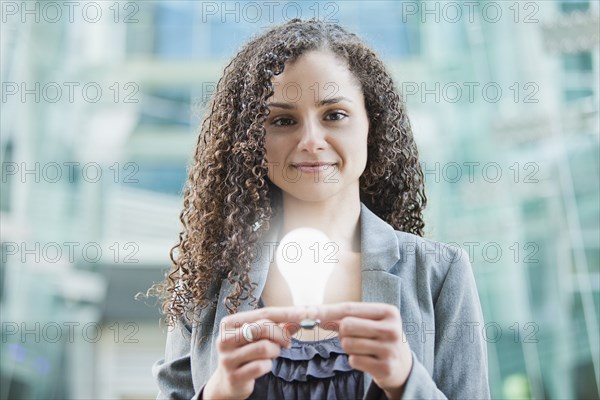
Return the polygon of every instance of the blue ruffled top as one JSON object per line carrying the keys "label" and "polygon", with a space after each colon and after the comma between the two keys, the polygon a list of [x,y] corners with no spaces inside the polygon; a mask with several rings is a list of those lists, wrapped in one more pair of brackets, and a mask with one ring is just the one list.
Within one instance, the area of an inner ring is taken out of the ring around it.
{"label": "blue ruffled top", "polygon": [[[294,400],[317,399],[362,399],[364,390],[362,371],[355,370],[348,364],[348,356],[343,350],[337,336],[326,339],[315,341],[302,341],[292,338],[292,348],[282,348],[280,356],[274,361],[272,371],[256,380],[254,390],[249,399],[277,399]],[[258,306],[263,307],[262,298]]]}

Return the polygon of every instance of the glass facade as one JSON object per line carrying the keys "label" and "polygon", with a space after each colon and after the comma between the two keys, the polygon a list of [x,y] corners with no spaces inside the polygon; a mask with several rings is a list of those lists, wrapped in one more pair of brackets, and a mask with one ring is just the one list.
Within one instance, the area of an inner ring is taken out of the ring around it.
{"label": "glass facade", "polygon": [[156,391],[149,366],[163,354],[165,333],[155,304],[134,300],[135,294],[160,279],[170,264],[168,252],[177,239],[183,187],[205,105],[226,63],[250,37],[271,25],[298,17],[338,22],[371,44],[388,66],[407,104],[426,179],[428,201],[426,237],[463,247],[470,255],[487,325],[476,328],[487,340],[492,398],[598,399],[600,380],[600,178],[598,94],[599,82],[599,5],[596,1],[458,2],[418,1],[209,2],[201,1],[96,2],[67,5],[57,2],[7,2],[2,2],[1,49],[2,104],[0,154],[2,158],[0,294],[1,336],[0,398],[96,399],[154,398]]}

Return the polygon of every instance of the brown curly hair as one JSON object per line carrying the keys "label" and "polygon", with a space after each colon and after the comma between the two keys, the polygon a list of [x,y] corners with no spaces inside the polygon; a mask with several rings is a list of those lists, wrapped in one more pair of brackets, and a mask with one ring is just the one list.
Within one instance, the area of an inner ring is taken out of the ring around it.
{"label": "brown curly hair", "polygon": [[256,244],[269,227],[269,222],[280,206],[281,192],[268,178],[268,165],[265,159],[265,130],[263,125],[269,113],[267,101],[274,93],[271,78],[282,73],[285,67],[309,50],[330,50],[346,62],[349,69],[361,84],[369,122],[367,165],[360,179],[360,200],[377,215],[396,229],[422,236],[424,225],[422,212],[426,204],[423,175],[405,106],[382,62],[358,37],[335,24],[312,20],[295,19],[274,27],[247,43],[225,68],[202,124],[184,192],[184,203],[180,218],[184,228],[170,254],[173,265],[164,282],[152,286],[149,292],[158,297],[170,325],[182,316],[189,317],[210,304],[215,305],[220,282],[226,278],[234,285],[235,291],[224,300],[229,313],[235,313],[241,302],[250,296],[255,305],[254,291],[257,285],[249,280],[250,261],[255,255]]}

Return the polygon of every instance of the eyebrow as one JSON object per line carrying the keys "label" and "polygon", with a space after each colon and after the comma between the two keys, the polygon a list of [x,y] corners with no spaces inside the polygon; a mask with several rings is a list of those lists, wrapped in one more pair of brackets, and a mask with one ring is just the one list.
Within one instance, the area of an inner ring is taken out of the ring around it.
{"label": "eyebrow", "polygon": [[[321,107],[322,106],[331,104],[335,104],[340,102],[345,101],[352,103],[352,101],[345,97],[333,97],[335,98],[324,99],[317,103],[317,106]],[[294,103],[272,102],[267,104],[269,107],[273,107],[278,108],[289,110],[298,108]]]}

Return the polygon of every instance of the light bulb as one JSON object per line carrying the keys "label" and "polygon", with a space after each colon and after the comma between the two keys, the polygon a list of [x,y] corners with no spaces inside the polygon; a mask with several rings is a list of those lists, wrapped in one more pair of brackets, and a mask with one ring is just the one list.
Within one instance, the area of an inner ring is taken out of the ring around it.
{"label": "light bulb", "polygon": [[[294,305],[318,305],[323,303],[326,284],[335,266],[335,261],[328,257],[331,253],[330,248],[335,249],[335,244],[330,242],[327,236],[319,230],[312,228],[299,228],[291,231],[283,237],[276,251],[276,263],[282,275],[290,288]],[[319,321],[305,320],[300,324],[306,328],[313,328]]]}

